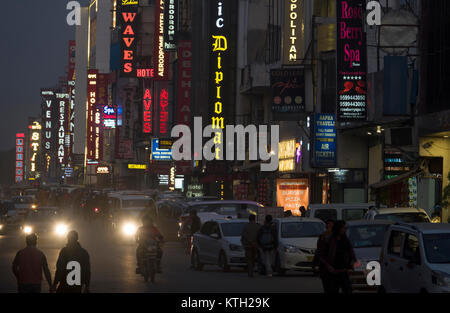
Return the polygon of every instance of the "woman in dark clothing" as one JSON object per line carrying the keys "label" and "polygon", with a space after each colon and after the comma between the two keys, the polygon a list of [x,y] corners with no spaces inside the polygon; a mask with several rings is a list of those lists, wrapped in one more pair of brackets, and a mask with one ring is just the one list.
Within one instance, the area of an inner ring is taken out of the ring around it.
{"label": "woman in dark clothing", "polygon": [[338,293],[341,288],[344,293],[351,293],[352,291],[351,282],[349,276],[349,271],[353,269],[356,260],[352,245],[346,235],[346,225],[344,221],[338,221],[334,223],[332,233],[323,248],[321,249],[319,259],[320,257],[322,275],[326,277],[328,281],[326,293]]}

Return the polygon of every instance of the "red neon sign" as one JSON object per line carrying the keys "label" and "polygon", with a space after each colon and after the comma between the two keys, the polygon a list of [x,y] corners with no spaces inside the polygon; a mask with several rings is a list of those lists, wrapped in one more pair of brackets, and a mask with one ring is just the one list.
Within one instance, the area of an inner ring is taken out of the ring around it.
{"label": "red neon sign", "polygon": [[160,122],[159,126],[160,130],[160,134],[166,134],[167,132],[168,112],[168,92],[167,90],[163,88],[160,93],[160,116],[159,118]]}
{"label": "red neon sign", "polygon": [[136,50],[136,44],[134,27],[137,13],[136,12],[136,8],[132,7],[127,8],[122,6],[123,13],[122,11],[120,15],[123,32],[122,33],[122,46],[121,67],[121,71],[122,76],[130,77],[135,75],[135,58],[134,54]]}
{"label": "red neon sign", "polygon": [[24,159],[24,140],[25,134],[23,133],[17,133],[16,136],[16,155],[15,178],[15,182],[18,183],[22,182],[24,177],[23,171],[24,165],[23,163]]}
{"label": "red neon sign", "polygon": [[136,76],[139,78],[153,78],[154,76],[154,68],[150,69],[146,68],[148,69],[137,69],[136,72]]}
{"label": "red neon sign", "polygon": [[152,131],[152,98],[151,93],[149,88],[144,89],[143,106],[143,133],[151,133]]}

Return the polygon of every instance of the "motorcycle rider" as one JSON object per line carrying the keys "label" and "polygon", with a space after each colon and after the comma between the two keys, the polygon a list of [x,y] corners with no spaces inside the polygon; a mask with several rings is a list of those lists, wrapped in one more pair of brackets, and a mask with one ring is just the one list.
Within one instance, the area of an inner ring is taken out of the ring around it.
{"label": "motorcycle rider", "polygon": [[161,261],[163,252],[161,246],[162,241],[163,243],[163,237],[159,230],[154,223],[153,218],[149,214],[142,216],[142,222],[143,226],[138,229],[136,233],[136,241],[138,244],[136,251],[137,263],[138,268],[141,269],[141,265],[140,261],[145,257],[145,253],[149,242],[153,241],[157,241],[157,272],[160,273],[162,272],[161,267]]}

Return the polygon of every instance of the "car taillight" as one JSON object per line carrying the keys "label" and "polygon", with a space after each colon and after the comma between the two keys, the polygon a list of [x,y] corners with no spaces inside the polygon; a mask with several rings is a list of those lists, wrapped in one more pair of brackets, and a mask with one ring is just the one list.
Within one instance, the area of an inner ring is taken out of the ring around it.
{"label": "car taillight", "polygon": [[98,213],[99,209],[97,208],[94,209],[95,213]]}

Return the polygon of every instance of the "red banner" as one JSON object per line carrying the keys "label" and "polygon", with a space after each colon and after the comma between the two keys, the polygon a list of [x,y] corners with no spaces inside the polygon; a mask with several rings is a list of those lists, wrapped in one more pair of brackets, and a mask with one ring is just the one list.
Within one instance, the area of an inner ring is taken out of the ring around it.
{"label": "red banner", "polygon": [[156,0],[155,11],[155,20],[154,43],[154,80],[168,80],[169,53],[164,51],[164,4],[165,0]]}
{"label": "red banner", "polygon": [[186,41],[179,41],[178,48],[178,94],[177,117],[177,123],[179,124],[190,125],[191,119],[191,88],[192,66],[192,41]]}

